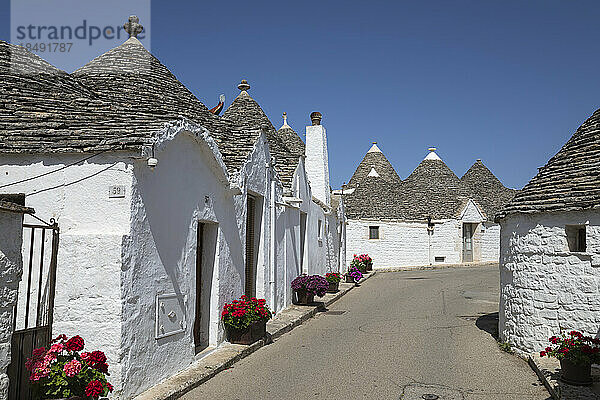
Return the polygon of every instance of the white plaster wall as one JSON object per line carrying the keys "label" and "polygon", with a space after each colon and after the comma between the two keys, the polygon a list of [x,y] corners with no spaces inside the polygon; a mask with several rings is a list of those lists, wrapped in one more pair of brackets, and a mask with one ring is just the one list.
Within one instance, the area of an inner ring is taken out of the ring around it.
{"label": "white plaster wall", "polygon": [[[349,219],[347,226],[347,262],[350,263],[354,254],[368,253],[372,257],[374,268],[386,268],[428,265],[433,262],[436,256],[446,257],[444,263],[461,263],[461,226],[459,221],[453,220],[436,221],[433,235],[429,236],[427,232],[427,224],[418,222],[401,222],[357,220]],[[379,226],[380,239],[369,239],[369,226]]]}
{"label": "white plaster wall", "polygon": [[495,223],[490,222],[486,222],[482,225],[484,228],[482,233],[481,231],[481,240],[480,244],[481,252],[481,261],[486,262],[498,262],[500,253],[500,225]]}
{"label": "white plaster wall", "polygon": [[[234,207],[226,177],[214,157],[213,150],[203,141],[186,132],[180,132],[155,152],[160,164],[152,172],[143,160],[136,162],[134,172],[133,196],[131,204],[131,234],[125,238],[123,245],[123,261],[121,289],[123,324],[120,346],[120,361],[123,366],[123,383],[122,398],[129,398],[183,369],[195,360],[193,332],[196,292],[196,239],[198,221],[215,224],[216,246],[213,265],[203,265],[203,286],[202,301],[209,304],[209,343],[216,346],[222,335],[219,323],[219,311],[225,301],[231,301],[230,292],[239,295],[243,264],[240,259],[242,251]],[[155,339],[156,309],[156,295],[174,293],[180,296],[180,305],[185,321],[185,332],[159,339]]]}
{"label": "white plaster wall", "polygon": [[[22,192],[26,194],[26,205],[36,208],[36,216],[47,221],[54,217],[60,226],[60,238],[58,255],[53,334],[81,335],[86,340],[86,349],[99,349],[107,353],[111,381],[116,387],[120,386],[119,346],[117,338],[121,335],[120,281],[121,261],[121,245],[123,238],[129,231],[129,206],[131,199],[132,165],[129,153],[104,153],[76,165],[61,168],[90,156],[85,154],[32,155],[0,155],[0,184],[6,184],[53,171],[55,172],[43,177],[0,189],[7,192]],[[124,198],[108,198],[110,185],[124,185],[126,190]],[[20,297],[27,295],[23,286],[20,290]],[[39,222],[29,217],[25,217],[28,222]],[[24,305],[24,299],[18,302]]]}
{"label": "white plaster wall", "polygon": [[19,282],[21,279],[23,266],[22,261],[21,249],[22,241],[22,226],[23,216],[20,214],[4,212],[0,211],[0,400],[7,400],[9,381],[6,370],[11,360],[11,340],[13,329],[13,308],[17,301]]}
{"label": "white plaster wall", "polygon": [[[547,338],[562,331],[575,329],[594,336],[600,335],[600,210],[591,210],[583,212],[546,213],[510,215],[501,221],[500,277],[501,281],[500,317],[499,326],[501,339],[523,351],[530,352],[538,351],[547,346]],[[569,252],[565,231],[566,224],[587,225],[587,251],[583,253]]]}

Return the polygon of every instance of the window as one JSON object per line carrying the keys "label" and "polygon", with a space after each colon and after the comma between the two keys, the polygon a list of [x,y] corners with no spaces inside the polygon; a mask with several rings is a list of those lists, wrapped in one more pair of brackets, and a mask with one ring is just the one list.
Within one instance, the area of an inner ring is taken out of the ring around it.
{"label": "window", "polygon": [[445,261],[445,256],[436,256],[435,258],[435,262],[438,263],[444,263]]}
{"label": "window", "polygon": [[586,252],[586,229],[585,225],[568,225],[564,227],[566,232],[569,251],[574,252]]}
{"label": "window", "polygon": [[318,222],[318,238],[321,239],[322,239],[323,235],[322,228],[322,220],[319,219]]}
{"label": "window", "polygon": [[369,229],[369,239],[379,239],[379,226],[370,226]]}

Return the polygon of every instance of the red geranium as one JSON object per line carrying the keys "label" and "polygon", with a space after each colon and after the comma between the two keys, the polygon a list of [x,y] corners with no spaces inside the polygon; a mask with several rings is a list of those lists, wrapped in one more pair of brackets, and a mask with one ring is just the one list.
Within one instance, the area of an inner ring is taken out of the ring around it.
{"label": "red geranium", "polygon": [[66,342],[65,347],[68,351],[79,351],[83,350],[84,346],[84,341],[80,336],[76,335],[77,336],[74,336]]}
{"label": "red geranium", "polygon": [[88,383],[88,384],[85,390],[85,395],[88,397],[97,398],[104,390],[102,383],[98,380],[93,380]]}
{"label": "red geranium", "polygon": [[36,398],[55,398],[58,392],[65,398],[78,397],[85,397],[96,400],[99,396],[106,396],[113,390],[112,386],[107,382],[108,368],[106,356],[103,352],[98,351],[79,353],[84,348],[84,340],[79,336],[75,336],[70,339],[65,335],[60,335],[53,340],[49,350],[42,347],[33,350],[32,355],[26,362],[26,367],[31,373],[30,378]]}
{"label": "red geranium", "polygon": [[566,359],[576,364],[584,364],[600,362],[600,340],[582,334],[581,332],[574,330],[560,336],[553,336],[549,338],[550,343],[554,344],[554,348],[547,347],[539,353],[541,357],[554,357],[560,360]]}
{"label": "red geranium", "polygon": [[272,315],[271,312],[266,305],[266,300],[253,297],[249,299],[247,296],[243,295],[240,300],[235,300],[224,305],[222,313],[222,318],[224,325],[228,326],[235,329],[246,329],[252,322],[270,319]]}

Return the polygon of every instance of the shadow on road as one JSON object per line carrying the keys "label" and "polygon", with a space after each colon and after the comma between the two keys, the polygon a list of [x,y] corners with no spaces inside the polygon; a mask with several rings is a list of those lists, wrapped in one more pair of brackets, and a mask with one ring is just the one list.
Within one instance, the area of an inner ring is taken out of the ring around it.
{"label": "shadow on road", "polygon": [[499,320],[498,312],[494,312],[480,316],[475,323],[478,328],[490,334],[494,339],[498,340],[499,333],[498,328],[498,318]]}

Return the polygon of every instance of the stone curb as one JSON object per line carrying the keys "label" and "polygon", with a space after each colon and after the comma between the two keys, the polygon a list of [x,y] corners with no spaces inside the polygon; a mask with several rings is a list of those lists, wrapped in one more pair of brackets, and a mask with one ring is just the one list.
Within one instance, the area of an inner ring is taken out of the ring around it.
{"label": "stone curb", "polygon": [[529,365],[536,374],[545,387],[548,391],[553,400],[560,400],[560,397],[553,386],[551,385],[546,376],[540,369],[533,358],[531,356],[527,356],[527,361]]}
{"label": "stone curb", "polygon": [[[225,342],[210,353],[184,370],[154,386],[137,396],[134,400],[175,400],[220,373],[267,344],[300,325],[342,297],[356,286],[352,284],[341,283],[339,292],[334,294],[326,294],[317,306],[301,306],[291,305],[278,314],[275,318],[267,323],[268,341],[262,339],[248,346],[227,343]],[[373,271],[365,275],[361,284],[377,272]]]}
{"label": "stone curb", "polygon": [[559,360],[544,358],[534,355],[527,355],[527,361],[547,389],[553,400],[596,400],[600,399],[600,371],[595,367],[592,368],[592,376],[594,383],[590,386],[575,386],[562,383],[558,379],[560,367]]}
{"label": "stone curb", "polygon": [[464,263],[458,264],[442,264],[419,266],[390,267],[388,267],[375,269],[376,272],[389,272],[410,271],[427,270],[431,270],[451,268],[465,268],[476,267],[491,266],[498,265],[498,262],[495,261],[493,262]]}

